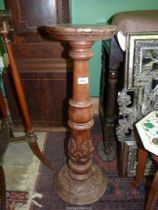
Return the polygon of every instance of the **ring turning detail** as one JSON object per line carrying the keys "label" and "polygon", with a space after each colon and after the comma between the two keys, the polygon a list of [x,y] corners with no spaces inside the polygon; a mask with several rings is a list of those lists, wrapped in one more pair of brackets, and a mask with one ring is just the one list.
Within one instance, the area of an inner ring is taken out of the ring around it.
{"label": "ring turning detail", "polygon": [[91,133],[91,129],[94,123],[93,121],[92,108],[91,110],[92,104],[90,99],[89,88],[89,60],[93,55],[91,48],[95,41],[96,40],[102,40],[109,39],[114,34],[116,30],[116,26],[100,25],[73,25],[69,24],[69,25],[41,26],[39,31],[43,30],[53,39],[61,41],[68,41],[70,45],[71,49],[69,53],[70,57],[72,58],[74,63],[73,76],[73,94],[72,98],[69,102],[69,109],[68,113],[69,117],[68,124],[71,129],[71,135],[69,141],[68,150],[68,154],[69,158],[68,163],[64,165],[58,173],[55,180],[56,189],[59,196],[64,200],[69,203],[79,205],[84,205],[92,203],[98,200],[104,193],[106,189],[107,185],[107,181],[105,177],[104,178],[101,171],[97,165],[92,163],[93,146],[91,140],[92,138]]}

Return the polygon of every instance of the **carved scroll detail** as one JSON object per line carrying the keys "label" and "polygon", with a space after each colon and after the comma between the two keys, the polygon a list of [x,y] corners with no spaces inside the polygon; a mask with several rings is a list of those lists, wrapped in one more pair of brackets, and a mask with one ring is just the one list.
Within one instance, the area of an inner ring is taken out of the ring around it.
{"label": "carved scroll detail", "polygon": [[92,156],[93,148],[91,141],[92,140],[87,140],[82,143],[84,144],[78,145],[76,142],[73,138],[70,138],[69,143],[69,156],[72,161],[77,162],[84,163],[90,160]]}

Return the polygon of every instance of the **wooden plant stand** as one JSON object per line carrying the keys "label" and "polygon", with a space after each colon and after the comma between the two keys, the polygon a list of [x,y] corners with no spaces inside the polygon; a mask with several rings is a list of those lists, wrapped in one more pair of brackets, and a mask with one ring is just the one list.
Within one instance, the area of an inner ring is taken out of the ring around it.
{"label": "wooden plant stand", "polygon": [[55,183],[57,192],[62,199],[69,203],[80,205],[84,205],[92,203],[98,200],[104,193],[106,189],[107,183],[106,179],[104,178],[100,169],[96,165],[92,163],[92,159],[93,147],[91,141],[91,132],[90,130],[93,125],[93,119],[91,107],[92,105],[90,98],[89,91],[89,60],[93,55],[91,48],[95,40],[109,39],[112,36],[116,29],[117,28],[113,26],[93,25],[58,25],[54,26],[44,26],[39,29],[46,32],[54,39],[61,41],[68,41],[71,47],[70,56],[74,60],[73,83],[73,96],[69,103],[69,117],[68,124],[72,130],[70,139],[69,140],[68,153],[69,159],[68,163],[63,166],[59,172],[56,177]]}

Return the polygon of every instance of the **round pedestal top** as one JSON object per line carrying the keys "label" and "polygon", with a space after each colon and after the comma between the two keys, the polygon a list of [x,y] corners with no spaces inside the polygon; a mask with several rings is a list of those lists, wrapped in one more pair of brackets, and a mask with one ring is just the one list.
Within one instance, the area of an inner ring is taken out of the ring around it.
{"label": "round pedestal top", "polygon": [[59,25],[45,26],[41,26],[39,29],[48,33],[53,39],[60,40],[73,40],[77,41],[81,40],[87,40],[91,41],[100,40],[105,40],[111,38],[112,36],[116,31],[116,26],[110,25],[97,24],[95,25],[84,25],[66,24],[57,24]]}

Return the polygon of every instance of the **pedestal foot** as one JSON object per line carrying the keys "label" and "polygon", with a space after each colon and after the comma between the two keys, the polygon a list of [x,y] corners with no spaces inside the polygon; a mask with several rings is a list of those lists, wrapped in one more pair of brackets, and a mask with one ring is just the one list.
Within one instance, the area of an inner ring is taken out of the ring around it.
{"label": "pedestal foot", "polygon": [[103,141],[101,141],[98,143],[97,150],[97,151],[101,159],[105,161],[113,161],[115,157],[116,152],[114,147],[112,143],[105,143],[104,145]]}
{"label": "pedestal foot", "polygon": [[92,166],[92,172],[91,176],[88,180],[82,181],[77,181],[71,178],[69,174],[69,169],[67,165],[63,166],[63,167],[59,172],[56,178],[55,183],[57,192],[60,197],[65,201],[72,204],[79,205],[85,205],[90,204],[95,202],[101,198],[105,192],[107,187],[107,180],[102,174],[101,170],[94,164]]}

